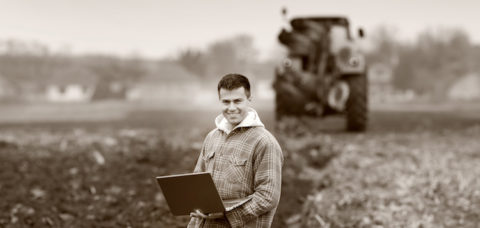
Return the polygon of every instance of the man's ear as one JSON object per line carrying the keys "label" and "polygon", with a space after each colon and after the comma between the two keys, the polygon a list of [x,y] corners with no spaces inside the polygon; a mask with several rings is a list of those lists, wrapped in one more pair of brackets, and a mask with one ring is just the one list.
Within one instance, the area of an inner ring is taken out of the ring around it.
{"label": "man's ear", "polygon": [[252,101],[252,97],[251,96],[246,99],[251,102]]}

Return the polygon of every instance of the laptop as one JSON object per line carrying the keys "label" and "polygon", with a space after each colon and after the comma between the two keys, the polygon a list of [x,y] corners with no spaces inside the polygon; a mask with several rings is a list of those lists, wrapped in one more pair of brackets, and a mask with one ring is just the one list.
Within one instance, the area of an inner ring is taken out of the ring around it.
{"label": "laptop", "polygon": [[199,173],[191,173],[156,177],[157,182],[161,189],[172,214],[176,216],[187,215],[196,210],[200,210],[204,214],[229,211],[241,205],[251,199],[250,197],[239,199],[222,201],[222,200],[216,188],[210,173],[208,172],[201,172]]}

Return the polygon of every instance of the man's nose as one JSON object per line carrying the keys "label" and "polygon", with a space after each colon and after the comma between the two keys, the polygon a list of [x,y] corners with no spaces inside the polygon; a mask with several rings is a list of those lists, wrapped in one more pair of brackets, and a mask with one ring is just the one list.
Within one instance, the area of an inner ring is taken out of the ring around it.
{"label": "man's nose", "polygon": [[236,110],[236,107],[234,103],[230,103],[227,108],[227,109],[232,111]]}

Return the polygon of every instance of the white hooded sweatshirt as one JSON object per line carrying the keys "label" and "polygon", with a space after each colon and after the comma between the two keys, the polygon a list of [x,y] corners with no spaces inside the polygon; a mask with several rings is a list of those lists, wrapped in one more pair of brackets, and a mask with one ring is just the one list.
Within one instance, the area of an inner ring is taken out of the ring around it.
{"label": "white hooded sweatshirt", "polygon": [[237,126],[233,127],[223,115],[223,114],[218,115],[215,120],[216,128],[226,133],[227,135],[232,131],[237,128],[244,127],[264,127],[264,125],[261,121],[257,113],[253,108],[249,108],[246,117]]}

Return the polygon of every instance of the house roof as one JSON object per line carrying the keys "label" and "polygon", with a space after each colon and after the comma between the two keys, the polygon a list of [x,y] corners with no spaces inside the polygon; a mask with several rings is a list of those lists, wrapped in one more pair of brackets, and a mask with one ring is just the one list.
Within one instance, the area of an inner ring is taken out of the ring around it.
{"label": "house roof", "polygon": [[48,78],[47,83],[49,85],[69,85],[73,84],[86,85],[94,85],[97,81],[97,77],[91,72],[87,69],[83,67],[75,65],[66,65],[68,66],[57,67],[54,69],[50,77]]}

